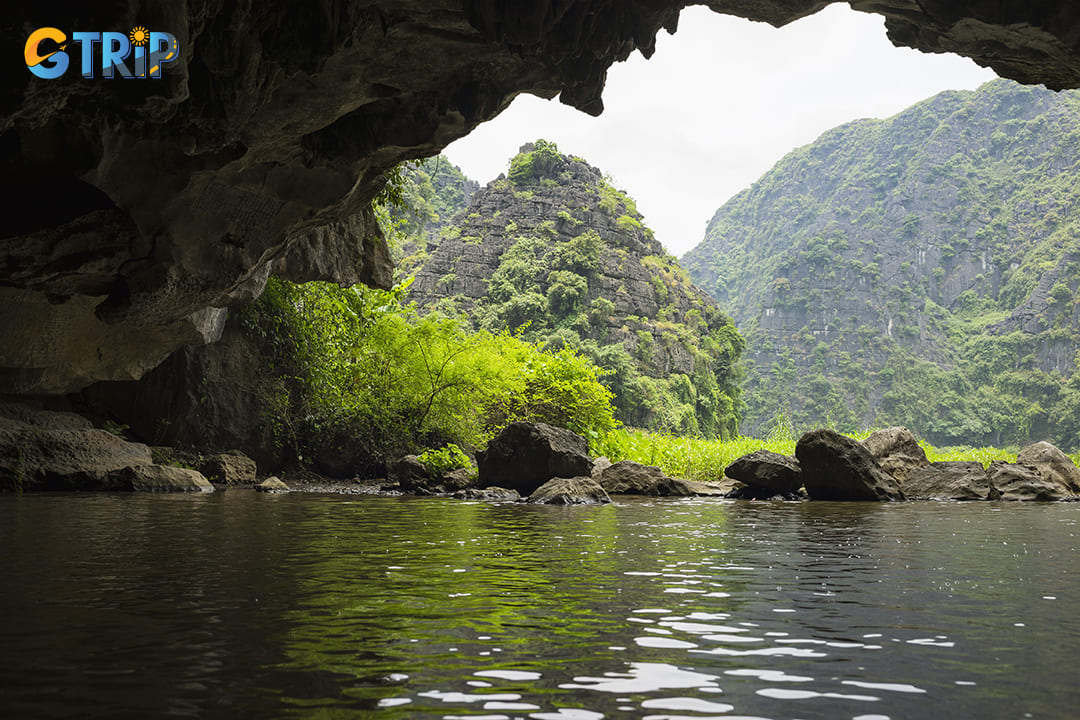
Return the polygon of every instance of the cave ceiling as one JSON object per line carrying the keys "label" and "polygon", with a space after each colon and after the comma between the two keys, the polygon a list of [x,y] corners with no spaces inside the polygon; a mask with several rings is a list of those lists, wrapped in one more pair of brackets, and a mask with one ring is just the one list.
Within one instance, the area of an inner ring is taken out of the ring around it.
{"label": "cave ceiling", "polygon": [[[636,50],[651,56],[659,30],[677,31],[681,0],[442,0],[283,2],[206,0],[129,2],[5,4],[0,23],[7,58],[0,85],[0,141],[5,212],[0,220],[0,393],[53,394],[73,391],[99,380],[137,378],[182,345],[211,342],[219,335],[227,308],[257,297],[271,271],[299,281],[318,279],[386,285],[390,278],[389,260],[370,207],[390,168],[402,160],[430,156],[503,110],[521,92],[553,98],[597,116],[607,69]],[[1060,89],[1080,86],[1080,9],[1073,3],[1024,2],[852,1],[852,8],[884,16],[891,41],[927,52],[956,52],[1017,81]],[[137,26],[173,35],[180,55],[163,67],[160,79],[82,78],[77,43],[71,45],[72,66],[56,80],[36,77],[17,54],[36,28],[126,33]],[[831,4],[816,0],[734,0],[702,3],[717,12],[783,25]]]}

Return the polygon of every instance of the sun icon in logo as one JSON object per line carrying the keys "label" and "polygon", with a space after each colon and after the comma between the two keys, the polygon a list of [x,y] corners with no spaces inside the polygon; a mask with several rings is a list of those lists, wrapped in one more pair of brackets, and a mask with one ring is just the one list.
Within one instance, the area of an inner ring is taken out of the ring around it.
{"label": "sun icon in logo", "polygon": [[133,46],[145,46],[148,44],[149,36],[149,32],[144,26],[136,26],[129,32],[129,38]]}

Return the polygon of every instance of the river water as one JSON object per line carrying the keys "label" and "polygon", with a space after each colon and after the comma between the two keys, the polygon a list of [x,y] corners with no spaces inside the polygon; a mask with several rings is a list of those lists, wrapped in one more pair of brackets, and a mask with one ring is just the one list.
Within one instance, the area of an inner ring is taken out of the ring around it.
{"label": "river water", "polygon": [[234,489],[205,496],[121,494],[0,496],[0,718],[285,717],[312,718],[534,718],[538,719],[661,718],[1075,718],[1080,712],[1080,581],[1076,560],[1080,504],[737,502],[713,500],[621,500],[610,506],[562,507],[472,503],[439,499],[294,494],[275,496]]}

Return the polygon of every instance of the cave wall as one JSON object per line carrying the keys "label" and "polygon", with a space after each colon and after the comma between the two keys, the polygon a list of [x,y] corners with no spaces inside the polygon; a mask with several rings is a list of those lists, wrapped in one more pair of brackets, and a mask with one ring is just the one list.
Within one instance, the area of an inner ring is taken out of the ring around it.
{"label": "cave wall", "polygon": [[[590,114],[600,114],[606,68],[637,50],[649,56],[661,27],[674,32],[684,0],[415,0],[300,3],[210,0],[79,3],[69,0],[34,6],[8,3],[0,13],[0,35],[6,48],[20,49],[35,27],[124,32],[138,25],[175,34],[181,55],[158,80],[84,80],[74,67],[57,80],[41,80],[24,68],[13,49],[0,81],[0,184],[6,208],[0,220],[0,393],[42,394],[68,393],[100,380],[137,379],[180,347],[216,341],[223,329],[226,307],[256,298],[272,270],[290,279],[387,284],[389,259],[369,208],[389,169],[402,160],[431,155],[501,111],[522,91],[562,101]],[[885,15],[891,40],[929,52],[961,52],[1013,79],[1058,88],[1080,86],[1080,10],[1071,4],[1016,2],[852,1],[853,8]],[[830,4],[820,0],[717,0],[705,3],[713,10],[782,25]]]}

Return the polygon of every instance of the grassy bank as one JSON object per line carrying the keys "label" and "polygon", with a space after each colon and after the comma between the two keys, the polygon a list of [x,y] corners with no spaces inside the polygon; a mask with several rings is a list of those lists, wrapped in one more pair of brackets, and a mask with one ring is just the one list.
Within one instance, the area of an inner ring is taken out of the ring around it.
{"label": "grassy bank", "polygon": [[[610,433],[594,444],[593,454],[606,456],[614,462],[629,460],[659,467],[670,476],[702,481],[716,481],[722,478],[724,468],[734,460],[756,450],[763,449],[786,455],[793,455],[797,438],[792,435],[780,435],[765,439],[742,437],[726,441],[648,433],[640,430],[621,428]],[[1015,462],[1019,448],[986,448],[954,447],[938,448],[920,440],[921,445],[930,461],[977,461],[986,466],[993,460]],[[1069,455],[1080,466],[1080,452]],[[869,432],[850,436],[861,441]]]}

